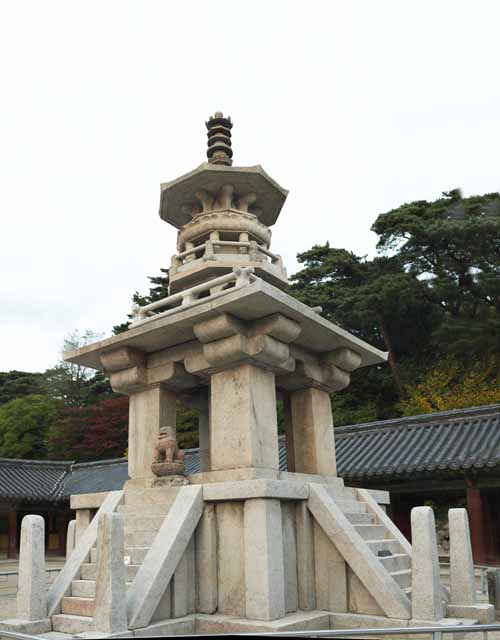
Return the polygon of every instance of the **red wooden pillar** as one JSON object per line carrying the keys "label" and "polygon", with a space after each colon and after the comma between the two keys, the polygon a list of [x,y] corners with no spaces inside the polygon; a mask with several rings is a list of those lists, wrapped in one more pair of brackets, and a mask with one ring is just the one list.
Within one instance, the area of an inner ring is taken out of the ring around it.
{"label": "red wooden pillar", "polygon": [[18,548],[17,539],[17,512],[14,508],[9,512],[8,523],[8,551],[7,558],[17,558],[17,546]]}
{"label": "red wooden pillar", "polygon": [[467,486],[467,509],[469,517],[469,521],[471,537],[472,550],[474,562],[478,564],[486,564],[487,541],[486,539],[485,520],[482,497],[480,489],[476,487]]}

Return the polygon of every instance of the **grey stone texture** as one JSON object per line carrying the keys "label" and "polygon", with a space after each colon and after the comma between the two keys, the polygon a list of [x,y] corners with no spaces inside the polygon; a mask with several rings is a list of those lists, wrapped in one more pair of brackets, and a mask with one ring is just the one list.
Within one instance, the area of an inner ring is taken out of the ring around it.
{"label": "grey stone texture", "polygon": [[314,544],[314,525],[312,516],[307,507],[306,501],[299,501],[296,506],[297,567],[298,593],[299,609],[306,611],[316,610],[315,567]]}
{"label": "grey stone texture", "polygon": [[411,521],[413,548],[412,561],[412,619],[423,621],[438,621],[445,617],[445,611],[442,599],[442,586],[440,580],[439,564],[435,523],[433,510],[429,507],[414,507],[411,512]]}
{"label": "grey stone texture", "polygon": [[293,439],[295,471],[303,473],[336,476],[335,452],[333,422],[330,397],[327,392],[314,388],[305,388],[290,393],[291,415],[292,426],[294,434]]}
{"label": "grey stone texture", "polygon": [[129,422],[129,447],[128,451],[129,463],[129,475],[131,479],[140,478],[149,478],[154,477],[150,467],[154,461],[154,446],[158,439],[160,426],[176,424],[176,395],[159,384],[150,388],[130,395]]}
{"label": "grey stone texture", "polygon": [[217,529],[218,541],[217,545],[218,551],[218,612],[222,614],[240,617],[245,617],[245,558],[243,502],[222,502],[216,504]]}
{"label": "grey stone texture", "polygon": [[211,419],[216,428],[211,429],[211,466],[213,470],[249,467],[279,468],[278,459],[277,423],[274,373],[248,364],[243,364],[211,376]]}
{"label": "grey stone texture", "polygon": [[46,576],[45,565],[45,526],[43,517],[36,515],[27,515],[22,519],[19,561],[17,604],[17,618],[31,622],[45,620],[47,616]]}
{"label": "grey stone texture", "polygon": [[108,493],[97,513],[84,533],[78,541],[74,550],[61,571],[56,578],[51,587],[48,594],[48,612],[50,616],[59,613],[61,602],[71,586],[72,581],[78,577],[81,566],[87,559],[97,539],[97,532],[99,519],[104,514],[114,512],[121,502],[123,498],[123,491],[114,491]]}
{"label": "grey stone texture", "polygon": [[202,486],[180,486],[174,502],[167,515],[147,555],[139,569],[134,580],[127,593],[127,613],[129,629],[136,629],[147,626],[150,622],[173,575],[177,568],[201,517],[203,510]]}
{"label": "grey stone texture", "polygon": [[296,521],[295,512],[296,506],[294,502],[290,501],[281,501],[282,524],[284,576],[285,594],[285,613],[294,613],[298,608],[298,588]]}
{"label": "grey stone texture", "polygon": [[94,619],[94,626],[97,631],[107,633],[119,633],[127,631],[126,596],[126,572],[124,562],[124,520],[122,514],[112,513],[106,513],[101,516],[98,523],[98,538],[97,542],[98,554],[96,584]]}
{"label": "grey stone texture", "polygon": [[468,517],[466,509],[460,509],[450,509],[448,513],[449,519],[450,557],[450,571],[451,593],[450,604],[459,605],[472,605],[477,602],[476,593],[474,567],[470,537]]}
{"label": "grey stone texture", "polygon": [[285,616],[285,586],[283,550],[282,518],[280,501],[276,499],[263,499],[257,498],[244,501],[244,542],[245,564],[246,618],[261,620],[274,620]]}
{"label": "grey stone texture", "polygon": [[217,553],[217,527],[215,505],[209,504],[204,507],[203,513],[196,531],[196,545],[195,545],[196,557],[197,612],[211,614],[217,610],[218,596]]}
{"label": "grey stone texture", "polygon": [[67,530],[66,547],[66,558],[68,559],[71,555],[75,546],[76,538],[76,520],[71,520],[68,524]]}
{"label": "grey stone texture", "polygon": [[311,484],[308,505],[315,519],[342,556],[356,574],[368,591],[374,598],[386,616],[404,619],[410,618],[410,602],[399,586],[383,567],[356,530],[333,500],[323,485]]}
{"label": "grey stone texture", "polygon": [[314,571],[315,579],[316,604],[318,609],[333,612],[344,612],[348,610],[347,573],[346,562],[334,544],[319,524],[315,520],[314,525],[314,549],[315,567]]}

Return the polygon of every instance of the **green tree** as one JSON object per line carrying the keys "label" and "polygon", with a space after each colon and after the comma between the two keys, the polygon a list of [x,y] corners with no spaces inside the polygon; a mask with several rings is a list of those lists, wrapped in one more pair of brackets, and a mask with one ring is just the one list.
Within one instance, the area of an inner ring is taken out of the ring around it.
{"label": "green tree", "polygon": [[419,348],[429,335],[436,320],[433,310],[425,297],[425,287],[413,274],[406,272],[397,257],[378,257],[372,260],[358,256],[344,249],[331,248],[328,243],[298,255],[298,261],[306,266],[291,277],[291,293],[310,306],[322,306],[324,317],[339,324],[359,337],[388,352],[388,359],[396,392],[401,398],[404,394],[404,385],[399,365],[399,357],[409,355]]}
{"label": "green tree", "polygon": [[425,283],[425,296],[431,304],[442,311],[442,320],[434,334],[434,348],[468,357],[495,353],[500,346],[500,192],[463,198],[458,189],[454,189],[433,202],[422,200],[409,203],[378,216],[372,228],[380,237],[377,248],[385,255],[396,255],[406,271]]}
{"label": "green tree", "polygon": [[[149,293],[144,296],[136,291],[131,298],[134,305],[144,306],[151,303],[166,297],[169,295],[168,289],[169,283],[168,269],[160,268],[161,274],[160,276],[149,276],[148,279],[153,286],[149,288]],[[126,331],[129,327],[132,319],[132,315],[128,313],[128,321],[124,322],[113,327],[113,332],[115,335]]]}
{"label": "green tree", "polygon": [[[67,362],[61,359],[60,363],[43,374],[43,387],[46,394],[52,399],[61,400],[67,407],[82,407],[97,401],[105,399],[114,395],[108,381],[103,374],[78,364]],[[72,351],[95,341],[102,336],[87,329],[82,335],[77,330],[65,338],[62,350],[63,352]]]}
{"label": "green tree", "polygon": [[0,457],[13,458],[44,459],[46,455],[46,447],[45,443],[46,435],[50,426],[56,417],[58,406],[56,402],[42,395],[36,394],[12,400],[0,407]]}
{"label": "green tree", "polygon": [[42,374],[38,373],[25,372],[13,370],[9,372],[0,372],[0,405],[4,404],[13,399],[29,395],[42,393],[43,385]]}

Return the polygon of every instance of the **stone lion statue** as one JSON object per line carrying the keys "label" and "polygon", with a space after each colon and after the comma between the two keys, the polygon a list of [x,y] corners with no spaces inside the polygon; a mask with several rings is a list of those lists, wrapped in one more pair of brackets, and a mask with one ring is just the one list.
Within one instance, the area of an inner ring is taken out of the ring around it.
{"label": "stone lion statue", "polygon": [[160,428],[158,440],[155,449],[154,462],[152,466],[153,471],[157,476],[170,475],[176,473],[182,473],[184,469],[184,452],[178,448],[175,428],[171,426],[164,426]]}

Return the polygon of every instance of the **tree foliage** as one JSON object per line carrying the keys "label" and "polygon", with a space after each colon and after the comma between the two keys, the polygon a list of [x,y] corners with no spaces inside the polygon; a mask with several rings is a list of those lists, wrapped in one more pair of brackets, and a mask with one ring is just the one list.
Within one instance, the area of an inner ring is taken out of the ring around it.
{"label": "tree foliage", "polygon": [[[53,399],[60,400],[68,407],[83,407],[113,395],[109,382],[101,372],[97,372],[79,364],[71,363],[62,359],[58,364],[44,373],[42,385],[46,394]],[[87,329],[82,335],[77,330],[65,338],[62,349],[63,353],[75,350],[99,339],[101,336]]]}
{"label": "tree foliage", "polygon": [[42,459],[46,458],[46,435],[57,414],[58,406],[56,402],[42,395],[35,394],[14,399],[0,407],[0,457],[15,458]]}
{"label": "tree foliage", "polygon": [[453,358],[448,358],[430,369],[419,384],[409,387],[408,397],[401,403],[402,415],[411,415],[471,407],[496,403],[500,403],[500,358],[496,356],[484,361],[476,361],[464,370],[463,363]]}
{"label": "tree foliage", "polygon": [[[471,361],[487,358],[500,351],[500,193],[463,198],[459,190],[452,190],[434,202],[420,201],[410,203],[378,216],[372,229],[379,234],[378,255],[371,259],[327,244],[316,246],[297,257],[304,267],[292,277],[291,293],[310,306],[323,306],[323,315],[370,343],[388,352],[391,376],[385,367],[374,367],[353,373],[351,387],[332,398],[337,424],[395,417],[403,411],[419,411],[421,406],[415,399],[415,389],[442,359],[452,355],[461,373],[471,370]],[[469,406],[463,402],[497,397],[486,392],[479,394],[465,394],[469,401],[450,394],[446,405]],[[499,364],[493,359],[493,369]]]}
{"label": "tree foliage", "polygon": [[14,370],[9,372],[0,372],[0,406],[11,400],[29,395],[38,394],[42,393],[43,389],[43,375],[39,373],[24,372]]}
{"label": "tree foliage", "polygon": [[[152,285],[149,290],[149,293],[143,296],[137,290],[132,297],[132,303],[135,305],[143,306],[159,300],[168,296],[169,280],[168,269],[160,268],[161,275],[157,276],[149,276],[148,279]],[[124,322],[113,327],[113,332],[115,335],[123,332],[129,328],[132,318],[131,313],[128,316],[128,321]]]}

